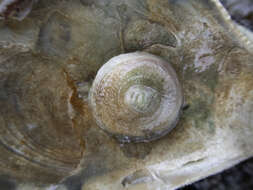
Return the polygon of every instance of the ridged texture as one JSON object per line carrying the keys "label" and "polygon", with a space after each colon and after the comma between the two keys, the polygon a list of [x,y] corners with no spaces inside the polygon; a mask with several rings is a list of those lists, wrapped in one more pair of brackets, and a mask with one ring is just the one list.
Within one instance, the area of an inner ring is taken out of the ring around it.
{"label": "ridged texture", "polygon": [[183,101],[181,89],[177,76],[170,64],[159,58],[150,54],[139,52],[134,53],[124,54],[113,58],[106,63],[99,71],[95,79],[90,95],[90,104],[93,110],[93,114],[99,126],[106,131],[115,136],[121,141],[125,142],[132,141],[146,141],[155,139],[165,134],[173,128],[177,121]]}

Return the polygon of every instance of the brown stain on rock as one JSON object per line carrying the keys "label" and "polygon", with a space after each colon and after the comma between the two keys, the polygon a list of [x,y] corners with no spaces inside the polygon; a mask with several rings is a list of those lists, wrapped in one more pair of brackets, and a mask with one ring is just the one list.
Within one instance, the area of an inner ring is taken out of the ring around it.
{"label": "brown stain on rock", "polygon": [[86,144],[82,134],[83,134],[84,131],[80,124],[80,119],[79,117],[83,115],[87,114],[89,113],[84,111],[87,110],[87,106],[85,110],[85,107],[84,102],[79,98],[78,97],[78,92],[75,83],[75,81],[73,80],[65,69],[63,69],[64,75],[65,75],[68,86],[72,89],[72,93],[69,102],[70,100],[70,104],[72,105],[75,112],[74,116],[71,119],[73,128],[79,141],[81,149],[81,155],[82,157],[86,148]]}

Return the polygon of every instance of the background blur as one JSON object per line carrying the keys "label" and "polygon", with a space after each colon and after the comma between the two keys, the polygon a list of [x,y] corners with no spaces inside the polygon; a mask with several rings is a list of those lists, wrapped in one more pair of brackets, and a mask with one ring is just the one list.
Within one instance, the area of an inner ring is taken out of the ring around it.
{"label": "background blur", "polygon": [[[234,167],[219,174],[210,177],[180,189],[181,190],[253,190],[253,158],[246,161]],[[221,0],[222,3],[230,13],[233,20],[249,29],[253,32],[253,0]]]}

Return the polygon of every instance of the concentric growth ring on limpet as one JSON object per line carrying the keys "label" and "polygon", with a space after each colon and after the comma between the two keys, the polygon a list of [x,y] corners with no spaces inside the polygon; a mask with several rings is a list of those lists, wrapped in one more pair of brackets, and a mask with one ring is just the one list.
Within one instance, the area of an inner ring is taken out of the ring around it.
{"label": "concentric growth ring on limpet", "polygon": [[115,137],[122,142],[144,142],[154,140],[163,136],[176,126],[183,102],[182,90],[175,72],[169,63],[159,57],[143,52],[136,52],[121,55],[114,57],[101,67],[93,83],[89,96],[90,105],[92,109],[93,115],[99,127]]}

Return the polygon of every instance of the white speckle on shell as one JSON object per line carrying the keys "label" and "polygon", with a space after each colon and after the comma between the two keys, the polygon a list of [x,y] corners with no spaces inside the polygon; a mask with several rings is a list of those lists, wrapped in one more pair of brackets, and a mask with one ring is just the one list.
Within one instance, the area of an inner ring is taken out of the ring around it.
{"label": "white speckle on shell", "polygon": [[27,126],[28,129],[31,130],[32,130],[38,127],[37,125],[32,123],[28,123]]}

